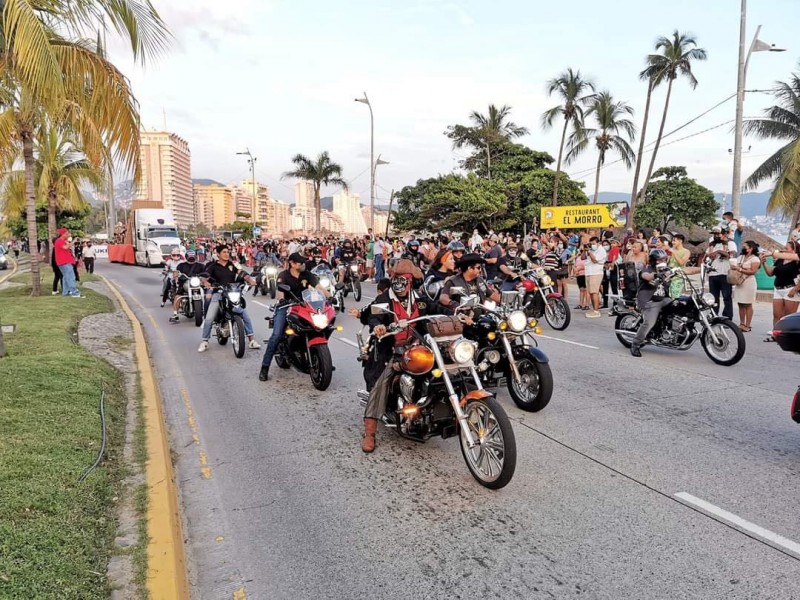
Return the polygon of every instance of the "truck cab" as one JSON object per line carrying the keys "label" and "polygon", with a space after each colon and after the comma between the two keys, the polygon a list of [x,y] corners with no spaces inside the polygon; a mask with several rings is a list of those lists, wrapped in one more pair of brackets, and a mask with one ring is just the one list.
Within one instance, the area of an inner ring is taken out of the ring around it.
{"label": "truck cab", "polygon": [[148,266],[160,266],[164,264],[170,255],[173,249],[179,248],[181,244],[176,224],[171,210],[163,209],[139,209],[133,211],[135,258],[136,264]]}

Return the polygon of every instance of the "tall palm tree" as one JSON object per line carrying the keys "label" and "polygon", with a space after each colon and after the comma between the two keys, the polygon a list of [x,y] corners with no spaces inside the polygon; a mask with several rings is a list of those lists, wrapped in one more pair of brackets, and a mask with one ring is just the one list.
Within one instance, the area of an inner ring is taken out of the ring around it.
{"label": "tall palm tree", "polygon": [[661,54],[652,54],[648,56],[648,67],[645,71],[653,82],[653,88],[666,79],[668,83],[662,118],[648,169],[639,198],[644,198],[654,167],[657,155],[663,135],[674,81],[680,76],[685,76],[693,90],[699,84],[692,71],[692,62],[706,60],[707,54],[705,49],[697,47],[696,38],[690,34],[675,30],[670,38],[661,36],[656,40],[655,51],[661,51]]}
{"label": "tall palm tree", "polygon": [[744,128],[745,134],[753,134],[760,138],[785,141],[786,143],[755,170],[745,182],[745,189],[753,189],[764,181],[771,180],[776,182],[766,209],[771,212],[780,212],[786,216],[792,216],[792,228],[796,228],[800,220],[800,73],[793,73],[789,82],[776,82],[773,93],[778,103],[764,111],[764,118],[746,120]]}
{"label": "tall palm tree", "polygon": [[555,93],[562,103],[544,112],[541,118],[542,128],[546,130],[552,127],[557,117],[563,117],[564,122],[558,155],[552,202],[553,206],[557,206],[558,200],[558,191],[562,160],[567,131],[570,125],[574,132],[583,127],[584,113],[583,109],[591,100],[591,95],[595,90],[595,85],[592,80],[581,76],[580,71],[574,71],[570,67],[557,77],[548,81],[547,86],[548,97]]}
{"label": "tall palm tree", "polygon": [[488,111],[485,115],[474,110],[470,115],[471,128],[466,128],[462,126],[456,126],[450,136],[453,140],[453,148],[460,148],[465,145],[469,145],[486,152],[487,166],[487,177],[491,180],[491,147],[512,139],[520,137],[529,133],[528,129],[509,120],[511,107],[507,105],[498,108],[493,104],[489,104]]}
{"label": "tall palm tree", "polygon": [[628,141],[634,139],[636,132],[636,127],[631,118],[634,113],[633,108],[623,101],[615,101],[608,91],[603,91],[593,96],[592,102],[585,114],[586,119],[591,118],[596,122],[596,127],[582,127],[571,134],[567,144],[566,164],[570,164],[589,147],[591,139],[594,139],[598,152],[593,203],[598,201],[600,172],[608,151],[616,151],[627,168],[631,167],[636,156]]}
{"label": "tall palm tree", "polygon": [[314,190],[315,225],[317,232],[321,231],[321,217],[320,190],[322,185],[333,185],[340,186],[347,192],[348,184],[342,177],[342,167],[338,164],[331,161],[327,151],[322,151],[315,161],[299,153],[291,159],[296,168],[282,174],[281,179],[294,178],[313,182]]}

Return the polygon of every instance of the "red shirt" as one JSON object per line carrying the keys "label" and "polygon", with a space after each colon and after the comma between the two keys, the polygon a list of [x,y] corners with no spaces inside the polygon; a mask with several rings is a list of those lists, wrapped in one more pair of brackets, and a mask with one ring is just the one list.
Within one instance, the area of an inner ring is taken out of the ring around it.
{"label": "red shirt", "polygon": [[75,263],[75,259],[67,240],[59,237],[54,243],[55,255],[56,266],[71,265]]}

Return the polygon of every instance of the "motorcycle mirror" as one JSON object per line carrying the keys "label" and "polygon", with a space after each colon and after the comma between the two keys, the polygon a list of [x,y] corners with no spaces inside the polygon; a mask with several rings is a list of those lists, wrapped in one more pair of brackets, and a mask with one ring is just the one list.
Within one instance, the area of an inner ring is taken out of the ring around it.
{"label": "motorcycle mirror", "polygon": [[494,301],[490,300],[486,300],[483,305],[484,308],[490,311],[495,311],[497,307],[496,303]]}
{"label": "motorcycle mirror", "polygon": [[280,283],[282,284],[278,284],[278,289],[284,293],[291,292],[291,290],[290,286]]}
{"label": "motorcycle mirror", "polygon": [[466,290],[462,287],[453,286],[450,290],[450,295],[453,296],[460,296],[464,295],[465,291]]}
{"label": "motorcycle mirror", "polygon": [[393,314],[391,310],[389,310],[389,304],[371,304],[371,314],[375,315],[384,314]]}
{"label": "motorcycle mirror", "polygon": [[463,308],[475,306],[478,302],[479,299],[476,296],[472,295],[474,296],[469,296],[464,298],[459,306]]}

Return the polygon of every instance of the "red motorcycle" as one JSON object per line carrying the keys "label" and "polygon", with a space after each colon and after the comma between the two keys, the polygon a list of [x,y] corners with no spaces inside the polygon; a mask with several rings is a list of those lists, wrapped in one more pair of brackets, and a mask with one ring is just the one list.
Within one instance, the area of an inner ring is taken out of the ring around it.
{"label": "red motorcycle", "polygon": [[[800,313],[794,313],[794,314],[786,316],[779,320],[772,332],[773,337],[782,350],[790,352],[800,353]],[[795,422],[800,423],[800,388],[799,386],[793,397],[790,411],[791,417]]]}
{"label": "red motorcycle", "polygon": [[521,307],[529,318],[541,319],[543,317],[550,327],[555,330],[563,330],[567,328],[571,319],[570,307],[560,293],[554,291],[554,283],[550,275],[541,267],[536,267],[525,273],[518,287],[524,294]]}
{"label": "red motorcycle", "polygon": [[[314,387],[319,390],[326,390],[330,384],[333,370],[332,359],[327,341],[335,330],[342,331],[341,327],[335,326],[335,311],[320,291],[314,288],[308,288],[302,292],[302,298],[294,297],[288,306],[287,323],[284,333],[275,355],[275,361],[279,368],[287,369],[293,366],[300,371],[310,375]],[[291,294],[290,287],[279,283],[278,288],[285,294]],[[270,318],[269,325],[271,329],[274,324],[274,320]]]}

